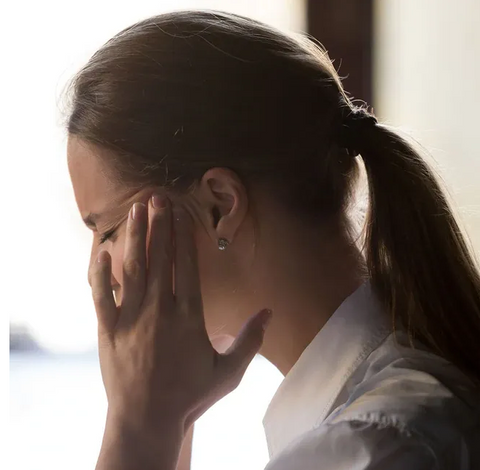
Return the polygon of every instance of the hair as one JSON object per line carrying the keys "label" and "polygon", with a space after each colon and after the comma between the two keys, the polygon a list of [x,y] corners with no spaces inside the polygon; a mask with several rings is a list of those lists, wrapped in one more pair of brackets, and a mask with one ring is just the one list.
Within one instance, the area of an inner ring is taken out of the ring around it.
{"label": "hair", "polygon": [[[98,50],[71,82],[71,108],[67,127],[69,134],[107,150],[118,178],[130,185],[162,185],[171,191],[186,192],[210,167],[226,167],[235,170],[248,189],[253,182],[268,185],[274,195],[297,215],[320,222],[332,218],[343,219],[357,180],[359,164],[342,142],[347,116],[369,116],[367,110],[352,105],[326,52],[308,39],[283,33],[256,21],[232,14],[209,11],[183,11],[157,16],[138,22],[119,33]],[[476,382],[480,381],[480,277],[471,254],[433,172],[408,142],[382,124],[370,123],[355,133],[355,148],[364,162],[369,186],[369,206],[365,224],[365,261],[372,287],[394,320],[398,320],[407,328],[411,338],[418,340],[462,370]]]}

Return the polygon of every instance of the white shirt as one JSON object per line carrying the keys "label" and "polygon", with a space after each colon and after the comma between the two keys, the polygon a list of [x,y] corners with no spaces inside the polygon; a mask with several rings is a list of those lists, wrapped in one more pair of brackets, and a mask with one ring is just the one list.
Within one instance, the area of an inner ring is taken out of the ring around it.
{"label": "white shirt", "polygon": [[370,285],[366,283],[346,299],[306,349],[281,384],[268,408],[263,422],[271,460],[265,470],[480,470],[480,397],[471,384],[456,368],[439,357],[419,348],[411,349],[407,334],[397,331],[397,342],[392,332],[391,320],[374,297]]}

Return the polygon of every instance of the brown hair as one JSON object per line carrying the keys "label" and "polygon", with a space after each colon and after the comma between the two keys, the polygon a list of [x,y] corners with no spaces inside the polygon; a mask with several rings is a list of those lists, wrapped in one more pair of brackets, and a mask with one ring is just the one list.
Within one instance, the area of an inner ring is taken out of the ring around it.
{"label": "brown hair", "polygon": [[[356,179],[358,164],[345,150],[342,136],[347,130],[344,125],[349,115],[369,117],[366,111],[354,107],[344,92],[339,79],[326,53],[310,41],[289,36],[255,21],[227,13],[186,11],[162,15],[144,20],[122,31],[98,50],[72,81],[72,106],[67,132],[111,151],[117,175],[127,184],[157,184],[178,191],[186,191],[212,166],[228,167],[237,172],[247,186],[255,180],[271,186],[277,197],[298,214],[321,221],[329,217],[343,217]],[[408,143],[384,126],[370,122],[353,136],[355,149],[362,155],[369,183],[369,211],[366,224],[365,257],[373,288],[392,316],[404,323],[411,335],[460,368],[475,380],[480,380],[480,278],[463,237],[439,185],[426,163]]]}

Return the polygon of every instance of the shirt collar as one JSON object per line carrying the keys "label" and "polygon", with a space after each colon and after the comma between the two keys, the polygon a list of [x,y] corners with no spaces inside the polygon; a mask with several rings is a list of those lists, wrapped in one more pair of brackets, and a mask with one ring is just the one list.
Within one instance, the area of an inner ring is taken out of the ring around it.
{"label": "shirt collar", "polygon": [[263,421],[270,456],[273,457],[293,440],[322,422],[331,411],[336,399],[350,376],[361,363],[388,335],[392,330],[390,321],[372,292],[371,285],[367,281],[343,302],[308,346],[284,379],[274,396],[268,408]]}

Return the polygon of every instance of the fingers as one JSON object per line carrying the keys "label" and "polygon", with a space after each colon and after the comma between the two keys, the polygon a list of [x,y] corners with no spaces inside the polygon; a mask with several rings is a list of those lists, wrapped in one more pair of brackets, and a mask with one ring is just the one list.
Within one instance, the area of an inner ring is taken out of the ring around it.
{"label": "fingers", "polygon": [[147,290],[146,294],[148,301],[158,301],[161,310],[165,309],[169,310],[173,303],[173,257],[172,234],[171,206],[168,199],[155,195],[151,199],[148,205],[149,231],[148,238],[148,277]]}
{"label": "fingers", "polygon": [[[147,224],[147,210],[145,205],[140,203],[135,203],[129,213],[127,224],[123,267],[122,306],[122,317],[135,317],[142,303],[145,294],[146,282],[146,246]],[[134,318],[127,318],[127,320]]]}
{"label": "fingers", "polygon": [[174,210],[173,216],[174,220],[175,242],[175,297],[177,305],[177,313],[185,315],[203,322],[203,308],[199,276],[198,261],[193,229],[193,220],[186,210],[179,207]]}
{"label": "fingers", "polygon": [[249,319],[240,332],[232,345],[222,357],[223,366],[229,375],[238,379],[238,384],[243,376],[248,366],[258,352],[262,345],[265,331],[272,317],[272,311],[268,309],[264,309]]}
{"label": "fingers", "polygon": [[112,290],[111,283],[111,260],[110,255],[105,250],[99,253],[97,260],[92,266],[89,277],[91,282],[93,299],[98,321],[99,330],[99,334],[110,336],[115,328],[118,320],[118,312]]}

